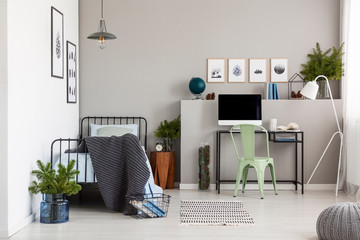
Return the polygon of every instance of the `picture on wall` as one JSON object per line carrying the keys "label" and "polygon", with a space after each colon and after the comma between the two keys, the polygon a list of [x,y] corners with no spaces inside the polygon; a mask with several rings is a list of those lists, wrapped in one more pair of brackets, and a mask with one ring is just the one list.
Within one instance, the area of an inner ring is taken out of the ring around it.
{"label": "picture on wall", "polygon": [[271,82],[288,82],[288,59],[284,58],[272,58],[271,61]]}
{"label": "picture on wall", "polygon": [[52,77],[63,78],[64,62],[64,39],[63,14],[55,8],[51,6],[51,75]]}
{"label": "picture on wall", "polygon": [[245,63],[245,59],[228,59],[228,82],[239,83],[245,83],[245,77],[246,73],[245,68],[246,70]]}
{"label": "picture on wall", "polygon": [[207,82],[224,82],[225,76],[225,59],[208,59],[207,62]]}
{"label": "picture on wall", "polygon": [[67,72],[67,103],[76,103],[77,99],[77,62],[76,45],[68,41],[67,42]]}
{"label": "picture on wall", "polygon": [[266,59],[249,59],[249,82],[254,83],[262,83],[267,82],[267,72]]}

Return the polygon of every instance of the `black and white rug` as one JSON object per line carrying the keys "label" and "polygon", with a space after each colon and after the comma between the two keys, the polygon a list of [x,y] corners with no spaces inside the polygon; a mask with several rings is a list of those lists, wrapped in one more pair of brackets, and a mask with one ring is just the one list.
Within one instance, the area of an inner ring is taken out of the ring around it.
{"label": "black and white rug", "polygon": [[222,225],[227,226],[250,225],[254,225],[253,219],[250,215],[244,208],[242,202],[238,201],[225,201],[191,200],[182,200],[181,203],[180,214],[181,224],[188,225],[199,225],[218,226]]}

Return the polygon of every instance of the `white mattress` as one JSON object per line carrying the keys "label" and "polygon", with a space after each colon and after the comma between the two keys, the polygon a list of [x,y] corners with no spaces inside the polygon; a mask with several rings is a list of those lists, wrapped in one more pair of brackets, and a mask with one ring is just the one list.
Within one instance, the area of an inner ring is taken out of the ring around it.
{"label": "white mattress", "polygon": [[[82,183],[88,183],[97,182],[96,177],[94,182],[94,172],[91,160],[90,155],[89,153],[64,153],[62,154],[61,155],[61,163],[65,166],[67,166],[68,162],[72,159],[77,160],[78,167],[77,168],[80,172],[79,176],[78,174],[77,182]],[[154,184],[154,179],[150,163],[148,158],[146,154],[145,154],[147,161],[146,161],[150,174],[149,180],[145,186],[145,194],[158,193],[163,193],[163,192],[162,188]],[[54,169],[58,169],[58,165],[60,162],[60,156],[56,161],[54,165]],[[87,169],[86,178],[86,182],[85,179],[85,164]],[[75,167],[76,169],[76,164]]]}
{"label": "white mattress", "polygon": [[[94,182],[94,172],[90,156],[90,154],[86,153],[63,153],[61,156],[61,162],[65,167],[66,165],[67,167],[68,161],[73,160],[71,159],[77,160],[78,167],[75,166],[80,172],[79,176],[78,174],[77,182],[82,182],[80,183],[87,182]],[[57,169],[60,162],[60,157],[55,163],[54,169]],[[85,179],[85,164],[87,169],[86,178],[86,182]],[[95,177],[95,181],[96,183],[96,179]]]}

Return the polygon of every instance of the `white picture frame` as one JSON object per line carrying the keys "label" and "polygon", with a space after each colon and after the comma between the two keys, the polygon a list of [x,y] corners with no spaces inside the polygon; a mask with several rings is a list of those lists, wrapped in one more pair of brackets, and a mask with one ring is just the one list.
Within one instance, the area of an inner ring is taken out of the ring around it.
{"label": "white picture frame", "polygon": [[67,69],[66,73],[67,75],[67,103],[76,103],[77,101],[77,60],[76,45],[72,43],[69,41],[67,41]]}
{"label": "white picture frame", "polygon": [[223,83],[225,80],[225,59],[207,59],[207,82],[210,83]]}
{"label": "white picture frame", "polygon": [[246,63],[245,59],[228,59],[228,82],[231,83],[245,83],[246,81]]}
{"label": "white picture frame", "polygon": [[252,83],[263,83],[267,82],[267,68],[266,59],[249,59],[249,82]]}
{"label": "white picture frame", "polygon": [[51,76],[54,77],[59,78],[63,78],[64,72],[64,31],[63,18],[63,14],[55,8],[51,6]]}
{"label": "white picture frame", "polygon": [[286,58],[273,58],[270,60],[271,76],[271,82],[275,82],[279,83],[284,82],[284,83],[288,82],[288,59]]}

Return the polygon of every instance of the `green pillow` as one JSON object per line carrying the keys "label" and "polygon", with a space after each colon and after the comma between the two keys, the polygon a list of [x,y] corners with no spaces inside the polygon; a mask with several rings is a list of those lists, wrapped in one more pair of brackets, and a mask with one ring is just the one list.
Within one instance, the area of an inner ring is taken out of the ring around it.
{"label": "green pillow", "polygon": [[97,136],[102,136],[106,137],[115,136],[122,136],[128,133],[133,133],[133,129],[127,128],[123,127],[125,128],[110,126],[107,126],[97,129]]}
{"label": "green pillow", "polygon": [[130,133],[136,136],[138,136],[138,128],[139,128],[137,124],[130,124],[110,125],[106,125],[90,124],[90,136],[121,136],[127,133]]}

